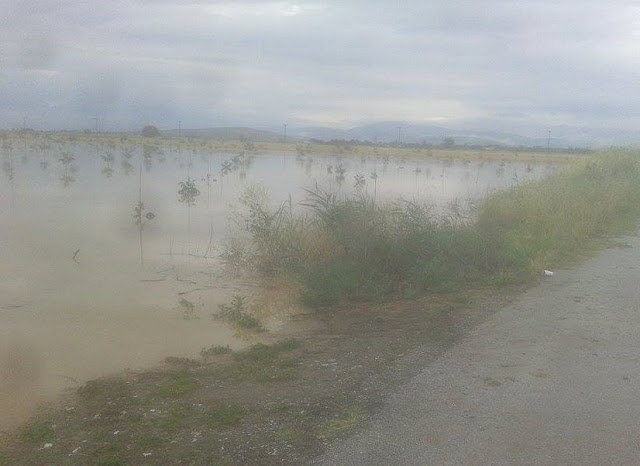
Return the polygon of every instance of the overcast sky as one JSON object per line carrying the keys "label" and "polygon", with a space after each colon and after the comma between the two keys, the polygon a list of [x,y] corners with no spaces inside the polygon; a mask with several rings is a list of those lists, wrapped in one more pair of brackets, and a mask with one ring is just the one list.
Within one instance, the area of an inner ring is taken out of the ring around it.
{"label": "overcast sky", "polygon": [[390,120],[535,133],[555,125],[632,128],[640,124],[640,4],[632,0],[545,0],[317,1],[283,2],[158,0],[0,0],[0,128],[9,129],[26,125],[38,129],[93,129],[96,117],[101,130],[136,129],[150,122],[162,129],[181,127],[316,125],[346,128],[365,123]]}

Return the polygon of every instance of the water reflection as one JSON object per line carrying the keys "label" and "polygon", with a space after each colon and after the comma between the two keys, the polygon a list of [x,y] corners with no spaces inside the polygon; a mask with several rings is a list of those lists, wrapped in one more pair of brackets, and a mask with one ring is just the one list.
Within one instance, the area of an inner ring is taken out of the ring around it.
{"label": "water reflection", "polygon": [[135,224],[138,228],[139,238],[140,260],[140,264],[144,267],[144,245],[143,234],[144,228],[147,222],[155,219],[155,214],[149,211],[145,213],[145,206],[142,200],[142,165],[141,163],[139,174],[139,181],[138,202],[134,210],[134,218]]}
{"label": "water reflection", "polygon": [[15,172],[13,160],[13,155],[10,153],[5,153],[3,157],[3,163],[2,168],[4,173],[6,177],[9,182],[13,182],[15,176]]}
{"label": "water reflection", "polygon": [[115,158],[114,154],[110,150],[100,155],[101,159],[105,162],[105,166],[102,168],[101,172],[104,177],[108,179],[112,177],[114,172],[113,165]]}
{"label": "water reflection", "polygon": [[157,147],[146,143],[143,147],[143,162],[146,172],[150,172],[153,165],[153,159],[154,155],[158,149]]}
{"label": "water reflection", "polygon": [[134,171],[134,167],[131,161],[133,157],[133,153],[131,148],[126,147],[121,149],[121,167],[123,171],[126,176],[132,175]]}
{"label": "water reflection", "polygon": [[68,187],[75,181],[75,177],[72,175],[76,173],[77,168],[74,164],[75,158],[70,152],[64,150],[58,160],[62,165],[63,171],[60,180],[64,188]]}
{"label": "water reflection", "polygon": [[187,247],[187,254],[190,254],[191,240],[191,209],[195,204],[200,192],[196,187],[195,180],[188,176],[187,179],[179,183],[180,189],[178,190],[179,202],[187,205],[187,239],[186,243]]}

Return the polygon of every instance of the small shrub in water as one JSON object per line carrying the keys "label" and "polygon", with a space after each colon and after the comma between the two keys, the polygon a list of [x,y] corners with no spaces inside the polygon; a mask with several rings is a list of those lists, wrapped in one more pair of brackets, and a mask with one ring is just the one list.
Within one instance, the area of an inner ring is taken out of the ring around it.
{"label": "small shrub in water", "polygon": [[179,307],[182,311],[184,320],[193,320],[199,318],[195,311],[195,305],[191,302],[184,298],[181,298],[179,302]]}
{"label": "small shrub in water", "polygon": [[178,202],[185,203],[190,206],[194,205],[198,196],[200,195],[200,191],[196,188],[195,180],[188,176],[186,180],[179,183],[180,188],[178,192],[180,197]]}
{"label": "small shrub in water", "polygon": [[235,295],[229,304],[221,304],[218,306],[219,312],[212,314],[212,318],[223,320],[247,330],[259,331],[263,330],[261,323],[257,318],[249,314],[246,309],[246,297],[241,295]]}
{"label": "small shrub in water", "polygon": [[239,319],[246,311],[246,297],[242,295],[234,295],[231,300],[230,304],[223,303],[218,306],[219,312],[213,315],[217,318],[233,320]]}
{"label": "small shrub in water", "polygon": [[249,330],[256,330],[261,329],[261,324],[259,320],[253,316],[245,314],[242,314],[236,322],[239,327]]}

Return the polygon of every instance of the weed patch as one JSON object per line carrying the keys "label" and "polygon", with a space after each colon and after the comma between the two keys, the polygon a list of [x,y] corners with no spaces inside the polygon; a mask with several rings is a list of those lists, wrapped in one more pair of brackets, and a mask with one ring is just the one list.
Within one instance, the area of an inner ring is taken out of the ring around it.
{"label": "weed patch", "polygon": [[295,379],[297,375],[298,358],[287,355],[301,346],[300,341],[293,339],[289,339],[271,345],[257,344],[244,351],[233,354],[233,363],[218,370],[217,374],[220,378],[233,380],[237,382],[242,381],[252,381],[262,383]]}
{"label": "weed patch", "polygon": [[502,278],[527,280],[545,268],[550,268],[574,259],[591,250],[590,246],[595,238],[622,232],[630,225],[634,225],[640,211],[640,175],[638,158],[630,154],[606,154],[594,158],[576,167],[572,167],[552,178],[534,183],[520,185],[506,192],[497,194],[489,198],[480,209],[475,227],[491,247],[493,259]]}
{"label": "weed patch", "polygon": [[174,399],[179,399],[191,394],[198,389],[199,384],[193,375],[186,371],[181,371],[172,374],[168,382],[166,382],[155,389],[153,393],[157,398]]}
{"label": "weed patch", "polygon": [[368,417],[366,410],[356,407],[345,410],[339,418],[328,421],[316,430],[316,436],[330,440],[331,440],[351,431],[355,428]]}
{"label": "weed patch", "polygon": [[247,350],[234,354],[233,358],[237,361],[262,361],[275,359],[280,353],[292,351],[300,347],[301,345],[299,341],[295,339],[288,339],[271,345],[267,345],[260,343],[252,346]]}
{"label": "weed patch", "polygon": [[96,460],[96,466],[126,466],[127,463],[118,456],[116,455],[105,456],[101,457]]}
{"label": "weed patch", "polygon": [[245,245],[247,263],[266,274],[292,273],[304,288],[301,298],[304,304],[316,308],[360,301],[380,301],[404,290],[415,296],[425,293],[453,293],[478,285],[499,285],[523,283],[533,280],[544,270],[577,258],[589,251],[594,239],[629,228],[640,215],[640,160],[633,154],[601,154],[573,164],[552,178],[535,182],[519,184],[507,191],[489,196],[474,212],[466,213],[454,205],[446,215],[435,215],[428,205],[404,200],[383,204],[362,193],[347,197],[318,189],[307,191],[308,199],[301,203],[308,210],[296,214],[287,204],[271,210],[263,197],[251,192],[244,196],[246,230],[251,234],[251,245]]}
{"label": "weed patch", "polygon": [[160,421],[159,425],[162,430],[169,434],[174,434],[182,429],[186,422],[192,411],[191,407],[178,405],[171,408],[171,409],[165,418]]}
{"label": "weed patch", "polygon": [[239,424],[247,412],[246,409],[239,405],[235,404],[229,404],[231,405],[220,406],[211,408],[205,413],[205,418],[207,425],[214,428],[232,426]]}
{"label": "weed patch", "polygon": [[22,432],[21,439],[27,443],[36,444],[48,442],[52,442],[55,438],[55,431],[53,425],[47,421],[37,421],[26,426]]}

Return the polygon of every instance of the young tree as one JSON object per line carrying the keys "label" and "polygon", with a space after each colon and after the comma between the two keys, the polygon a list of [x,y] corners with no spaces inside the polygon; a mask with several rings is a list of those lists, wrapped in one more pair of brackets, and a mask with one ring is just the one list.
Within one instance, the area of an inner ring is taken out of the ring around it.
{"label": "young tree", "polygon": [[443,147],[450,148],[454,147],[455,146],[455,142],[454,138],[450,137],[446,137],[443,142]]}
{"label": "young tree", "polygon": [[160,135],[160,133],[157,127],[153,125],[146,125],[142,130],[142,135],[146,137],[155,137]]}

